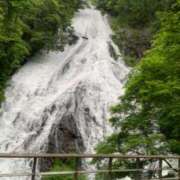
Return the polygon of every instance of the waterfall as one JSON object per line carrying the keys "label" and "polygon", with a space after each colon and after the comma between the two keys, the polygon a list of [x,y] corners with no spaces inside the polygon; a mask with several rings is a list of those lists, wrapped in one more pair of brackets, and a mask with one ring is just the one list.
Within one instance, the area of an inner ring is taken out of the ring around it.
{"label": "waterfall", "polygon": [[[93,153],[96,144],[113,131],[108,121],[109,115],[109,109],[113,104],[117,102],[118,97],[123,94],[123,85],[129,71],[120,58],[118,60],[114,60],[109,50],[110,45],[115,49],[116,53],[119,53],[117,48],[111,40],[111,36],[112,32],[109,26],[106,16],[102,16],[100,12],[92,8],[79,10],[73,20],[73,25],[78,41],[73,45],[68,45],[63,52],[56,52],[52,51],[39,53],[26,64],[12,77],[6,90],[6,99],[2,106],[0,113],[0,153],[34,153],[47,152],[51,153],[66,152],[74,152]],[[31,168],[31,164],[29,160],[6,160],[0,160],[0,173],[17,172],[25,171],[29,172]],[[18,178],[0,178],[4,180],[24,180],[29,179],[26,177]]]}

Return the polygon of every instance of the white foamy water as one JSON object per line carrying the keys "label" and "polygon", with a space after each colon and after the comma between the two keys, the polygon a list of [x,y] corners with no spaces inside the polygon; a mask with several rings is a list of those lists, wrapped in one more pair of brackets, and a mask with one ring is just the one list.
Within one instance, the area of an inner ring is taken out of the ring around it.
{"label": "white foamy water", "polygon": [[[25,65],[13,76],[9,86],[6,91],[6,100],[3,104],[0,116],[0,153],[9,153],[13,152],[17,153],[62,152],[73,152],[71,151],[92,153],[96,144],[100,141],[108,134],[112,132],[112,128],[107,120],[109,116],[109,107],[116,102],[118,97],[123,94],[123,85],[128,73],[128,69],[121,60],[115,61],[110,55],[109,48],[109,44],[117,48],[112,42],[110,36],[112,32],[108,24],[106,17],[102,16],[99,11],[92,9],[79,10],[73,21],[75,32],[79,39],[75,45],[66,47],[64,52],[52,52],[39,54]],[[0,173],[31,171],[31,166],[28,160],[0,160]],[[25,180],[30,178],[24,177],[18,177],[14,178],[0,178],[4,180]]]}

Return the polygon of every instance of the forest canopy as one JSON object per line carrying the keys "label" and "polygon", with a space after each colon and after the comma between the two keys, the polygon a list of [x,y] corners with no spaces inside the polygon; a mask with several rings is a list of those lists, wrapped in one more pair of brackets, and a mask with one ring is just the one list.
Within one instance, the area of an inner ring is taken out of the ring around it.
{"label": "forest canopy", "polygon": [[29,57],[33,55],[41,49],[58,49],[63,50],[64,45],[72,38],[71,36],[73,31],[71,27],[71,20],[75,12],[81,4],[81,0],[16,0],[1,0],[0,3],[0,103],[4,98],[4,89],[9,78],[22,64],[26,62]]}
{"label": "forest canopy", "polygon": [[[148,155],[158,155],[174,153],[175,154],[180,154],[180,1],[154,1],[144,0],[140,1],[136,0],[117,1],[109,0],[99,1],[97,5],[112,16],[117,16],[116,26],[120,29],[121,25],[125,23],[128,32],[129,27],[143,28],[145,26],[150,29],[153,26],[146,26],[149,24],[156,23],[156,27],[150,42],[152,42],[147,51],[144,50],[139,62],[133,69],[125,86],[125,93],[119,100],[118,104],[111,108],[112,116],[110,120],[115,130],[117,131],[97,146],[97,153],[118,153],[125,154]],[[135,162],[128,162],[117,165],[128,168],[133,167]],[[143,169],[147,162],[142,160],[141,164]],[[114,36],[118,39],[119,34],[117,31]],[[142,6],[142,3],[146,4],[150,3],[149,6]],[[118,177],[125,176],[127,174],[119,174]],[[115,161],[114,166],[121,162]],[[142,39],[136,39],[136,44]],[[165,3],[160,6],[159,3]]]}
{"label": "forest canopy", "polygon": [[160,21],[158,17],[158,13],[162,12],[166,12],[171,9],[171,7],[175,2],[177,0],[119,0],[96,0],[96,6],[104,12],[109,14],[112,27],[115,33],[113,37],[114,40],[121,50],[123,58],[128,66],[133,66],[139,62],[144,55],[145,51],[151,47],[151,43],[154,33],[158,31],[160,27]]}

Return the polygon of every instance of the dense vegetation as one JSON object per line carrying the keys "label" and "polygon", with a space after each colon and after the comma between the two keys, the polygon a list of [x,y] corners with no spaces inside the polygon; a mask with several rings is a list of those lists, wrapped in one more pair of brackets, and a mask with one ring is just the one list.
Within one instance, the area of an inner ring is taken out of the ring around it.
{"label": "dense vegetation", "polygon": [[27,61],[27,58],[31,56],[41,49],[63,49],[64,44],[68,41],[72,41],[72,37],[69,36],[72,34],[72,29],[70,26],[73,15],[80,5],[80,0],[1,0],[0,3],[0,103],[4,98],[4,89],[6,85],[7,81],[12,73],[18,69],[21,65]]}
{"label": "dense vegetation", "polygon": [[[155,34],[151,48],[147,51],[145,55],[141,60],[139,64],[135,67],[130,75],[125,88],[125,95],[120,98],[120,103],[111,108],[112,114],[111,122],[117,132],[107,138],[104,142],[100,143],[97,148],[97,153],[114,153],[144,155],[153,155],[175,153],[180,155],[180,10],[180,1],[178,0],[174,3],[170,4],[170,8],[158,14],[159,22],[159,29]],[[135,10],[130,13],[127,20],[124,13],[126,23],[136,25],[136,23],[142,26],[152,20],[146,16],[142,14],[145,7],[148,14],[148,8],[140,5],[138,12],[145,20],[136,16],[137,11]],[[129,167],[135,167],[135,161],[123,162],[115,161],[113,166]],[[139,2],[134,0],[119,0],[118,2],[124,3],[124,7],[129,8],[125,5],[132,1],[134,2]],[[111,0],[103,2],[108,2],[109,6],[119,8],[115,2],[111,5]],[[97,163],[99,167],[107,165],[103,160]],[[118,8],[116,12],[112,9],[104,9],[112,12],[109,13],[113,15],[118,13]],[[114,176],[122,177],[128,174],[126,173],[116,174]],[[148,162],[141,160],[141,167],[145,166]],[[161,1],[150,2],[154,5],[153,6]],[[141,2],[149,2],[151,1],[145,0]],[[165,3],[169,3],[169,1],[162,1]],[[130,175],[135,178],[133,174]],[[155,18],[154,14],[152,18]],[[135,5],[139,6],[138,3]]]}
{"label": "dense vegetation", "polygon": [[105,12],[111,15],[112,26],[115,32],[115,36],[113,38],[118,46],[119,46],[124,57],[125,62],[129,65],[133,66],[143,57],[145,50],[149,49],[151,45],[152,36],[159,28],[159,20],[156,15],[160,11],[167,11],[171,6],[171,4],[176,0],[119,0],[96,0],[97,7],[101,9]]}
{"label": "dense vegetation", "polygon": [[[74,171],[76,166],[76,161],[74,160],[67,160],[69,159],[59,160],[57,159],[52,162],[52,164],[53,164],[50,170],[50,171],[55,172],[60,172],[64,171],[66,172],[70,171]],[[52,176],[43,177],[42,180],[72,180],[74,176],[75,175],[66,175],[60,176],[56,175],[52,175]],[[78,180],[85,180],[87,179],[85,175],[79,175],[78,178]]]}

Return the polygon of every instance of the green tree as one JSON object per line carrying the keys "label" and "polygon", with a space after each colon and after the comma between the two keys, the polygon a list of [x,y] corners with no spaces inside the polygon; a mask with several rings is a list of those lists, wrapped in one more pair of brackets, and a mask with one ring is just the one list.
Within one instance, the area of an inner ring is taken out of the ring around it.
{"label": "green tree", "polygon": [[[110,120],[116,131],[113,135],[109,137],[103,142],[98,145],[97,150],[98,153],[116,153],[142,155],[155,155],[173,153],[180,154],[180,74],[180,10],[179,12],[180,5],[180,1],[178,0],[171,10],[159,14],[161,24],[159,32],[155,36],[152,47],[146,54],[140,63],[135,67],[130,76],[125,88],[126,88],[125,95],[120,98],[120,103],[111,108],[113,116]],[[120,162],[116,161],[114,166],[119,165],[123,167],[132,167],[136,162]],[[148,163],[148,162],[142,160],[141,165],[142,167]],[[124,176],[127,174],[116,174],[116,176]],[[104,162],[100,162],[101,165]],[[133,178],[135,177],[131,174]]]}
{"label": "green tree", "polygon": [[113,36],[114,41],[119,47],[123,56],[123,58],[127,65],[132,66],[138,63],[140,59],[144,56],[144,52],[151,47],[151,41],[154,33],[159,30],[159,20],[156,14],[161,11],[161,12],[166,11],[170,9],[175,0],[117,0],[97,0],[96,4],[98,8],[109,14],[110,16],[112,27],[115,33]]}
{"label": "green tree", "polygon": [[0,103],[4,98],[4,91],[7,82],[9,78],[21,65],[25,63],[30,56],[32,56],[41,49],[45,49],[48,50],[52,49],[59,50],[63,50],[64,45],[73,41],[73,30],[71,26],[71,20],[73,16],[75,11],[79,8],[81,4],[81,0],[66,0],[68,1],[60,0],[0,0]]}

